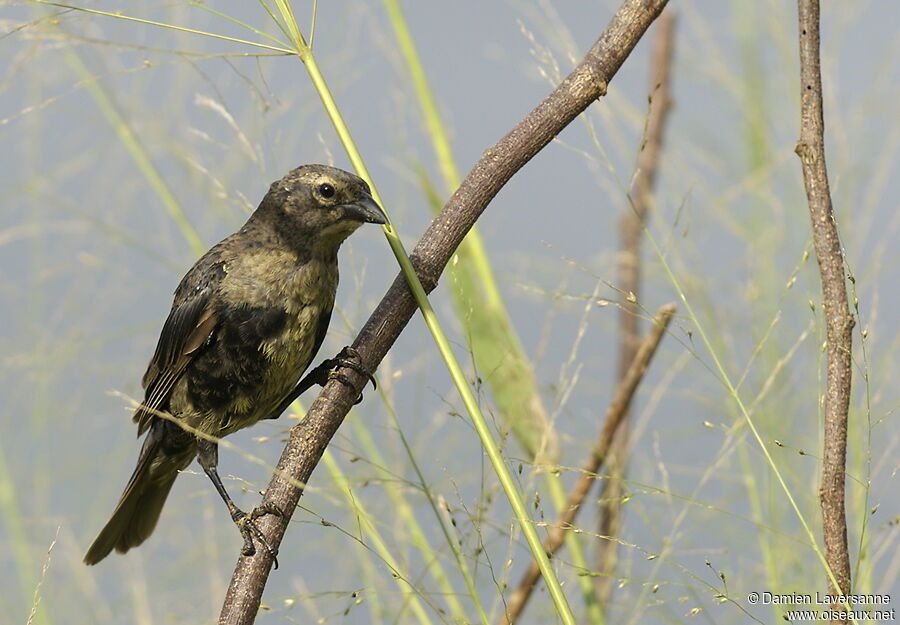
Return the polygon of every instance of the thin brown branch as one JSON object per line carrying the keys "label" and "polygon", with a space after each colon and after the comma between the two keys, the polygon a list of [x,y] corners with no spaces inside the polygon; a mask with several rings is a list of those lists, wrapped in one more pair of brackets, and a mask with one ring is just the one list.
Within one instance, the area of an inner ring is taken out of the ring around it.
{"label": "thin brown branch", "polygon": [[[606,29],[584,58],[556,89],[506,135],[485,152],[426,231],[410,256],[426,291],[433,290],[441,273],[465,235],[506,182],[591,103],[605,94],[607,86],[652,22],[667,4],[667,0],[625,0]],[[283,517],[268,515],[258,522],[271,545],[278,547],[308,480],[326,447],[352,405],[365,380],[351,369],[343,372],[356,384],[354,390],[333,379],[327,384],[312,405],[305,419],[291,429],[290,436],[265,495],[264,502],[276,505],[285,513]],[[374,371],[417,309],[403,276],[399,275],[360,332],[354,344],[367,368]],[[219,624],[244,625],[254,622],[273,560],[264,549],[252,557],[239,557],[220,613]]]}
{"label": "thin brown branch", "polygon": [[[625,376],[620,382],[608,407],[605,421],[588,459],[581,468],[581,473],[568,498],[560,517],[551,527],[543,544],[545,551],[552,556],[563,544],[566,533],[571,527],[607,456],[618,428],[623,421],[635,392],[649,365],[676,309],[673,303],[659,309],[653,326],[638,348]],[[541,577],[538,567],[532,563],[507,601],[505,612],[498,621],[502,625],[510,625],[518,619]]]}
{"label": "thin brown branch", "polygon": [[[823,519],[823,534],[826,560],[835,581],[829,580],[829,592],[833,595],[850,593],[851,579],[845,508],[845,469],[848,413],[851,389],[851,370],[852,331],[855,322],[849,308],[842,250],[832,205],[825,161],[823,105],[820,60],[820,9],[818,0],[798,0],[799,18],[801,103],[800,137],[795,150],[801,161],[812,227],[813,239],[822,285],[827,347],[826,382],[824,401],[824,445],[819,496]],[[846,620],[832,620],[832,623],[846,623]]]}
{"label": "thin brown branch", "polygon": [[[619,312],[619,352],[617,381],[621,382],[625,377],[637,351],[640,338],[639,326],[641,281],[641,242],[644,224],[652,201],[652,191],[656,179],[662,146],[665,126],[672,103],[670,79],[674,53],[675,14],[669,9],[660,16],[654,29],[653,45],[651,59],[649,108],[640,150],[630,192],[630,204],[624,211],[619,223],[620,249],[618,264],[618,288],[623,296]],[[600,498],[598,532],[603,537],[615,537],[619,535],[621,526],[621,509],[624,492],[623,481],[629,446],[629,412],[626,412],[613,444],[607,463],[609,478],[603,482]],[[613,574],[617,564],[618,544],[615,540],[602,540],[597,543],[597,570],[601,574],[594,579],[598,604],[603,608],[607,605],[612,588]]]}

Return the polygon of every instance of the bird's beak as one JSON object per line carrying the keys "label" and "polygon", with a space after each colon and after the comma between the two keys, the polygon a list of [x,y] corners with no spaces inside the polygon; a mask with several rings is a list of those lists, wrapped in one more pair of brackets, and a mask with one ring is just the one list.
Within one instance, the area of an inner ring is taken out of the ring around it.
{"label": "bird's beak", "polygon": [[345,218],[365,223],[385,224],[387,220],[382,210],[376,202],[369,196],[365,195],[362,199],[355,202],[344,205]]}

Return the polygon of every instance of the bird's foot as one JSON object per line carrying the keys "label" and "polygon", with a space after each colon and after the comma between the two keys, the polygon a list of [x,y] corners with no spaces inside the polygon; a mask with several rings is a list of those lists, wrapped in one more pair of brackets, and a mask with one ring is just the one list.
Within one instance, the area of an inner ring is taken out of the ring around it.
{"label": "bird's foot", "polygon": [[[328,379],[334,379],[353,389],[353,383],[339,370],[342,368],[347,368],[352,370],[367,378],[373,384],[373,389],[377,389],[377,384],[374,375],[363,365],[361,356],[355,348],[346,345],[337,356],[327,361],[330,370],[328,374]],[[362,392],[355,403],[357,404],[361,402],[363,398]]]}
{"label": "bird's foot", "polygon": [[232,513],[232,519],[238,528],[244,540],[241,552],[243,556],[253,556],[256,552],[256,547],[254,543],[254,538],[258,541],[273,559],[275,569],[278,569],[277,549],[273,548],[256,525],[255,521],[262,516],[269,514],[281,517],[283,513],[278,507],[271,503],[267,503],[255,508],[248,514],[239,509]]}
{"label": "bird's foot", "polygon": [[[299,396],[314,385],[325,386],[330,379],[335,379],[349,387],[353,387],[351,380],[338,370],[346,367],[359,373],[372,382],[374,388],[378,388],[372,372],[368,371],[363,364],[359,352],[353,348],[348,346],[343,348],[339,354],[333,358],[326,359],[303,377],[268,418],[277,419],[289,406]],[[355,403],[362,402],[362,393]]]}

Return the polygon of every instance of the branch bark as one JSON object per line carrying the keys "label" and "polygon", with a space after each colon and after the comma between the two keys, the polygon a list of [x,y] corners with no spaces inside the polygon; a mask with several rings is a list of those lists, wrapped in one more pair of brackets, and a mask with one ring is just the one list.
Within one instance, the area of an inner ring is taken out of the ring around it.
{"label": "branch bark", "polygon": [[[568,498],[561,517],[553,524],[543,545],[548,555],[554,554],[563,544],[566,532],[571,528],[579,510],[608,454],[617,430],[627,414],[632,398],[676,310],[675,304],[668,304],[658,311],[653,326],[638,348],[626,374],[617,387],[616,392],[608,407],[605,421],[589,458],[582,467],[579,477]],[[507,601],[505,612],[499,621],[499,625],[510,625],[516,622],[541,577],[538,567],[532,563]]]}
{"label": "branch bark", "polygon": [[[851,580],[845,509],[845,474],[847,425],[851,386],[852,365],[851,361],[853,318],[849,308],[842,251],[831,200],[825,160],[823,103],[820,62],[820,9],[818,0],[798,0],[799,18],[801,103],[800,137],[795,150],[801,161],[812,227],[813,239],[822,285],[827,347],[826,384],[824,400],[824,445],[819,496],[823,519],[823,534],[826,560],[838,587],[829,578],[829,593],[834,594],[850,594]],[[832,620],[832,623],[847,623],[847,620]]]}
{"label": "branch bark", "polygon": [[[511,177],[590,104],[606,93],[607,86],[649,26],[666,5],[668,0],[625,0],[601,36],[584,58],[556,89],[505,136],[485,152],[460,186],[428,228],[410,256],[427,293],[435,288],[438,278],[457,247],[488,204]],[[262,501],[278,506],[286,514],[282,517],[266,516],[259,520],[258,525],[271,545],[278,547],[308,480],[326,447],[352,405],[365,380],[354,371],[347,369],[342,371],[354,384],[354,390],[332,379],[311,406],[305,419],[294,427]],[[417,309],[403,276],[399,274],[353,343],[368,370],[374,371]],[[273,561],[264,549],[252,557],[239,557],[219,617],[219,624],[244,625],[254,622]]]}
{"label": "branch bark", "polygon": [[[651,57],[649,109],[635,173],[630,191],[630,204],[625,209],[619,223],[620,245],[618,264],[618,288],[623,297],[619,308],[619,354],[617,380],[620,384],[625,377],[637,351],[640,339],[639,317],[641,310],[639,305],[641,286],[641,242],[644,223],[652,201],[651,197],[661,153],[665,126],[672,103],[670,82],[671,68],[674,55],[674,34],[675,18],[670,8],[660,16],[655,27]],[[624,492],[622,480],[626,468],[629,445],[629,412],[625,413],[607,462],[609,478],[602,483],[600,502],[598,534],[606,538],[597,542],[597,570],[600,574],[595,581],[595,591],[599,605],[604,608],[608,604],[618,553],[618,542],[609,539],[619,535],[621,526],[621,509]]]}

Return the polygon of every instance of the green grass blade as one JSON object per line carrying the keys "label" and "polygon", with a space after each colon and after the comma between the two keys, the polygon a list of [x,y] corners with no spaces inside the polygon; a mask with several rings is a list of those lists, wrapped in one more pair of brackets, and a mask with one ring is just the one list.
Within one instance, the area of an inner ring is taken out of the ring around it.
{"label": "green grass blade", "polygon": [[[476,368],[481,372],[493,395],[505,424],[532,459],[539,463],[555,463],[558,458],[558,442],[540,398],[532,368],[510,319],[496,280],[483,240],[475,225],[458,248],[456,258],[449,268],[457,313],[464,327]],[[444,183],[444,191],[448,195],[454,192],[461,183],[461,178],[443,122],[403,12],[397,0],[384,0],[400,51],[404,59]],[[420,182],[432,208],[436,212],[443,206],[445,194],[437,193],[424,171],[420,171]]]}
{"label": "green grass blade", "polygon": [[[449,268],[455,305],[477,368],[482,374],[493,395],[503,421],[522,447],[537,464],[556,464],[559,454],[558,440],[542,403],[531,364],[524,352],[498,287],[483,240],[476,224],[465,238]],[[446,193],[452,193],[461,184],[461,176],[440,114],[404,14],[397,0],[384,0],[398,46],[405,62],[443,180]],[[590,576],[580,575],[577,580],[587,608],[589,622],[601,625],[606,621],[597,602]],[[555,510],[559,513],[568,499],[561,481],[554,472],[545,472],[546,484]],[[577,534],[568,533],[566,541],[574,568],[583,571],[591,570]],[[443,195],[439,193],[423,168],[419,168],[418,178],[434,213],[443,206]]]}
{"label": "green grass blade", "polygon": [[[12,552],[10,556],[14,563],[20,580],[22,596],[30,603],[32,594],[35,590],[37,578],[32,568],[34,564],[33,556],[28,549],[28,543],[22,511],[18,505],[15,490],[15,482],[13,476],[8,470],[3,449],[0,446],[0,516],[5,522],[9,544]],[[34,619],[35,623],[39,625],[47,625],[46,610],[38,606]]]}
{"label": "green grass blade", "polygon": [[291,49],[279,46],[274,46],[213,33],[146,19],[126,15],[119,13],[109,12],[45,0],[30,0],[36,3],[76,11],[144,24],[207,37],[260,48],[287,54],[294,54]]}
{"label": "green grass blade", "polygon": [[[427,561],[427,565],[447,602],[450,613],[457,622],[468,622],[465,612],[443,566],[438,552],[430,546],[426,535],[401,487],[396,483],[385,484],[385,489],[394,506],[396,516],[408,528],[410,541]],[[483,625],[489,625],[488,620],[458,543],[450,535],[435,504],[434,499],[420,470],[411,449],[401,431],[394,411],[382,393],[386,407],[391,414],[402,440],[403,445],[419,479],[418,487],[421,488],[443,533],[446,543],[453,554],[457,565],[464,578]],[[355,433],[370,461],[380,468],[386,477],[395,477],[387,472],[385,460],[367,428],[357,421],[352,424]]]}
{"label": "green grass blade", "polygon": [[799,506],[781,471],[775,461],[753,418],[725,368],[719,353],[695,312],[680,282],[655,238],[644,228],[646,238],[651,245],[669,280],[684,305],[687,316],[696,328],[703,344],[713,361],[720,380],[735,403],[745,423],[750,430],[774,476],[801,525],[804,534],[823,567],[829,580],[835,587],[839,587],[834,574],[816,540],[815,535]]}
{"label": "green grass blade", "polygon": [[[393,251],[454,383],[469,414],[490,461],[546,583],[558,614],[566,625],[575,625],[575,620],[554,570],[546,554],[521,494],[484,417],[439,321],[395,229],[389,220],[383,228]],[[287,0],[277,0],[276,4],[280,9],[301,59],[350,160],[359,175],[369,183],[375,200],[384,207],[376,188],[324,78],[310,49],[306,46]]]}
{"label": "green grass blade", "polygon": [[[391,570],[393,576],[404,590],[404,602],[415,616],[416,622],[425,625],[432,623],[429,613],[425,608],[422,602],[423,596],[404,572],[401,566],[394,557],[386,542],[377,528],[375,521],[364,506],[360,506],[353,495],[349,481],[332,453],[327,448],[322,457],[323,462],[334,480],[337,490],[345,497],[348,506],[358,521],[360,532],[364,534],[357,537],[362,544],[370,544],[374,551]],[[431,607],[437,611],[437,606]]]}

